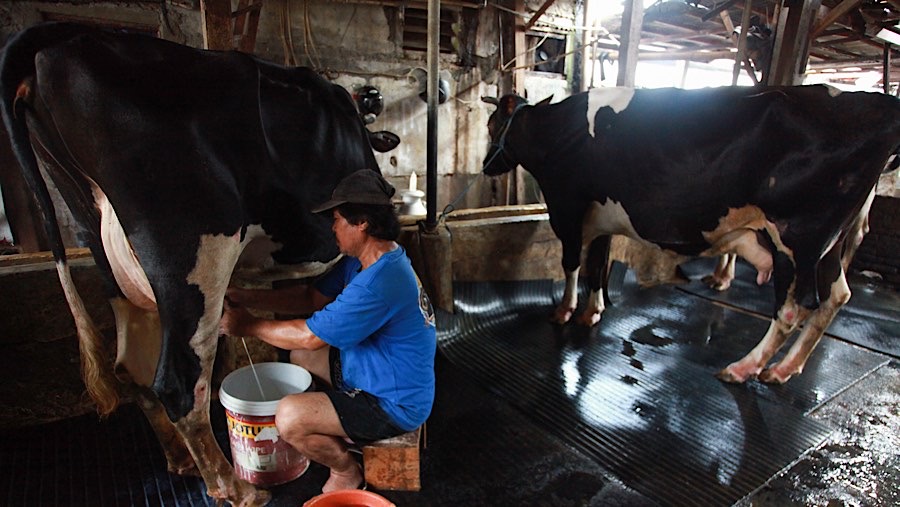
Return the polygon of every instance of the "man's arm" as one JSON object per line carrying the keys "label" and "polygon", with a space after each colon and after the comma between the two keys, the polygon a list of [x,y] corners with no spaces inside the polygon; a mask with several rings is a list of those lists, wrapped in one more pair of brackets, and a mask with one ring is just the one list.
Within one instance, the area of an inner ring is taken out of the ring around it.
{"label": "man's arm", "polygon": [[306,324],[306,319],[280,320],[274,320],[262,319],[254,316],[241,306],[237,306],[226,300],[225,305],[225,311],[220,322],[220,329],[223,334],[235,336],[254,336],[276,347],[288,350],[316,350],[328,344],[312,333]]}
{"label": "man's arm", "polygon": [[226,295],[230,302],[246,307],[290,315],[305,315],[321,309],[334,299],[324,295],[311,285],[302,284],[278,289],[246,289],[234,287],[228,289]]}

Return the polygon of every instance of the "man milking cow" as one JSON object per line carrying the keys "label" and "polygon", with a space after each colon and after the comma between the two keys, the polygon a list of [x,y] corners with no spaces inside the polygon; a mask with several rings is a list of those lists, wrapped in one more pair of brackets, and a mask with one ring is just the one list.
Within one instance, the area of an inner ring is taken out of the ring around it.
{"label": "man milking cow", "polygon": [[[401,230],[390,201],[394,190],[377,171],[361,170],[346,177],[333,191],[332,199],[314,209],[316,213],[332,212],[334,221],[332,227],[343,258],[315,284],[270,291],[230,289],[221,326],[223,333],[239,336],[253,335],[276,347],[289,350],[291,362],[306,368],[324,384],[324,390],[290,395],[280,401],[276,414],[276,424],[280,435],[309,458],[331,468],[322,492],[359,488],[364,482],[360,467],[348,451],[345,437],[357,443],[383,439],[410,431],[422,424],[430,413],[434,395],[435,322],[431,305],[402,247],[395,242]],[[313,314],[309,319],[270,320],[253,317],[244,306],[295,314]]]}
{"label": "man milking cow", "polygon": [[[272,265],[319,269],[338,254],[327,218],[311,209],[328,198],[343,178],[360,167],[380,171],[372,149],[387,148],[392,136],[375,136],[366,130],[349,92],[307,68],[278,66],[246,54],[200,50],[142,35],[116,32],[67,23],[34,25],[10,38],[0,56],[0,111],[28,188],[35,196],[65,296],[77,328],[84,382],[101,415],[113,412],[125,394],[137,400],[163,447],[169,470],[182,475],[201,474],[210,497],[244,507],[267,504],[271,494],[234,475],[210,428],[209,404],[223,302],[234,266]],[[72,276],[45,178],[52,179],[80,227],[103,279],[117,321],[115,344],[102,334],[85,306]],[[112,346],[116,349],[115,364],[109,358]]]}

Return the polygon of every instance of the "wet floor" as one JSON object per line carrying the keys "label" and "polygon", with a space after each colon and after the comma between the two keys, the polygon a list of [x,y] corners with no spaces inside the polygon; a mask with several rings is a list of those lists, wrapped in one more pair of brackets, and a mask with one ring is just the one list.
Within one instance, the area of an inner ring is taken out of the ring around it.
{"label": "wet floor", "polygon": [[[440,339],[436,406],[427,427],[420,492],[379,492],[400,506],[459,505],[623,505],[887,506],[900,504],[900,412],[900,364],[890,350],[842,330],[838,321],[816,351],[805,372],[785,386],[768,386],[753,382],[738,387],[720,383],[712,374],[750,349],[764,332],[768,321],[741,298],[726,302],[702,294],[702,286],[639,290],[627,276],[613,290],[614,303],[594,330],[550,325],[547,318],[562,290],[558,283],[536,282],[457,285],[457,313],[439,315]],[[0,437],[0,505],[212,505],[199,481],[167,475],[160,451],[139,411],[127,406],[102,424],[92,416],[5,431]],[[850,301],[854,313],[866,316],[889,348],[898,337],[900,307],[881,304],[897,296],[875,286],[869,296]],[[315,464],[297,481],[273,489],[273,506],[300,505],[318,492],[328,472]],[[228,446],[220,406],[214,406],[213,418],[220,442]]]}

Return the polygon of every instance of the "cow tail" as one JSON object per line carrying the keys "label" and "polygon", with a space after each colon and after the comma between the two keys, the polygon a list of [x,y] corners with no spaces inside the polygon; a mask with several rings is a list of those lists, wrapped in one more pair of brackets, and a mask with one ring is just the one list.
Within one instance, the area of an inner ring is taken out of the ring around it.
{"label": "cow tail", "polygon": [[85,28],[67,24],[47,24],[34,27],[23,31],[10,38],[0,58],[0,112],[9,136],[13,151],[19,163],[26,183],[34,196],[54,258],[62,287],[75,321],[79,341],[82,374],[87,390],[96,403],[100,414],[105,415],[114,410],[118,403],[117,381],[112,373],[111,361],[103,347],[103,339],[95,324],[85,309],[83,302],[73,282],[55,212],[48,188],[41,174],[32,146],[25,117],[31,114],[30,100],[34,99],[35,56],[42,49],[70,39],[85,32]]}

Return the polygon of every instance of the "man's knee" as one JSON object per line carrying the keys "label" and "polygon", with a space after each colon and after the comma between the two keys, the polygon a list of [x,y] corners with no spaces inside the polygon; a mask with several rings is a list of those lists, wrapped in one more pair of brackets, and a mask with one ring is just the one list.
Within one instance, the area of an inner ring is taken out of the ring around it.
{"label": "man's knee", "polygon": [[304,430],[309,427],[309,411],[303,402],[302,397],[294,395],[284,397],[277,406],[275,417],[275,422],[278,432],[286,438],[297,437],[301,437],[306,434]]}

